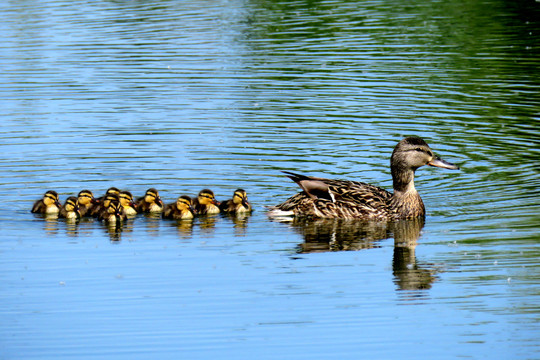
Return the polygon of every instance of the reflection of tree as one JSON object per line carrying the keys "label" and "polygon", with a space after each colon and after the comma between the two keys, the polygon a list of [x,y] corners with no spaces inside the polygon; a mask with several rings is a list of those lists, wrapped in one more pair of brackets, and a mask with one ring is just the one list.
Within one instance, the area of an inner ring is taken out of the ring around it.
{"label": "reflection of tree", "polygon": [[434,270],[420,267],[417,263],[415,253],[417,242],[424,224],[424,219],[402,220],[394,222],[355,221],[327,219],[319,220],[295,219],[290,223],[294,230],[303,236],[304,242],[298,246],[298,252],[303,253],[358,250],[374,248],[378,247],[378,241],[394,237],[393,273],[395,277],[395,282],[401,290],[424,289],[429,289],[435,279]]}

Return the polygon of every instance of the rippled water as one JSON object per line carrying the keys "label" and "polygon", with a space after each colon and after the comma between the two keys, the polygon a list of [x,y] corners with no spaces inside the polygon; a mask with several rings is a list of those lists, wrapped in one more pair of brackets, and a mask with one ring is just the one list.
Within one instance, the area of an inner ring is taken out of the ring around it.
{"label": "rippled water", "polygon": [[[295,358],[537,358],[539,349],[539,307],[540,135],[539,119],[540,6],[532,1],[306,1],[49,1],[4,2],[0,7],[0,103],[2,107],[0,137],[0,281],[0,357],[5,359],[50,358]],[[462,166],[458,172],[426,167],[418,170],[416,184],[427,208],[425,224],[414,221],[395,224],[329,221],[284,223],[267,219],[264,206],[278,204],[299,189],[279,171],[290,170],[321,176],[356,179],[391,189],[389,158],[395,143],[408,134],[422,136],[441,157]],[[59,192],[62,200],[86,187],[99,195],[112,185],[141,196],[148,187],[157,187],[166,203],[209,186],[223,201],[238,187],[245,188],[256,211],[245,219],[218,216],[182,224],[139,215],[118,232],[91,220],[71,225],[62,220],[46,220],[28,213],[32,203],[50,188]]]}

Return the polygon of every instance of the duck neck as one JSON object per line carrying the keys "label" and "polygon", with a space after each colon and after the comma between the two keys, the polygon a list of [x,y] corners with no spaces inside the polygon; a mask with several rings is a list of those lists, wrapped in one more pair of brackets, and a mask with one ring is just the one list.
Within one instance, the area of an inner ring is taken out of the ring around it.
{"label": "duck neck", "polygon": [[391,206],[398,218],[413,218],[425,215],[425,208],[423,202],[418,193],[414,185],[414,169],[409,168],[407,169],[394,166],[392,169],[392,173],[394,193],[391,202]]}

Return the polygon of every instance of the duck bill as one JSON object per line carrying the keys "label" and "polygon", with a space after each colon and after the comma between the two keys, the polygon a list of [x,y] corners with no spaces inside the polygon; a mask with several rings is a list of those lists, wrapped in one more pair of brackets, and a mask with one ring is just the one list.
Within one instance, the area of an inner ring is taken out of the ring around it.
{"label": "duck bill", "polygon": [[427,165],[453,170],[459,170],[459,167],[456,165],[446,161],[438,157],[434,157]]}
{"label": "duck bill", "polygon": [[215,199],[213,199],[212,202],[212,204],[219,206],[221,203]]}
{"label": "duck bill", "polygon": [[98,204],[100,202],[99,199],[93,198],[91,200],[91,204]]}
{"label": "duck bill", "polygon": [[246,208],[250,207],[249,206],[249,201],[248,203],[247,199],[242,199],[242,205]]}
{"label": "duck bill", "polygon": [[197,213],[197,212],[194,206],[190,205],[189,207],[189,211],[190,210],[192,214],[196,215]]}

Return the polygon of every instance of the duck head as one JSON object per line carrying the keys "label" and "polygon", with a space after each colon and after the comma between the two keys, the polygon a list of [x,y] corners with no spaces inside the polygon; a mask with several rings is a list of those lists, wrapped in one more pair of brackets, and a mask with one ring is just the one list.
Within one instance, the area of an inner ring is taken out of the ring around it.
{"label": "duck head", "polygon": [[46,192],[43,197],[43,202],[47,207],[49,206],[56,205],[59,209],[61,208],[61,204],[60,204],[58,195],[56,191],[50,190]]}
{"label": "duck head", "polygon": [[144,198],[144,201],[150,204],[155,203],[162,208],[163,204],[158,192],[155,188],[151,188],[146,191]]}
{"label": "duck head", "polygon": [[176,206],[179,211],[183,212],[188,211],[194,214],[195,210],[193,206],[192,199],[188,196],[183,195],[178,198],[176,202]]}
{"label": "duck head", "polygon": [[241,205],[240,204],[247,208],[249,205],[249,203],[247,199],[247,194],[245,190],[242,189],[238,189],[234,192],[233,197],[233,203],[237,205]]}
{"label": "duck head", "polygon": [[96,200],[91,190],[83,190],[78,193],[77,200],[78,205],[84,206],[88,206],[90,204],[95,204],[100,201]]}
{"label": "duck head", "polygon": [[411,185],[414,190],[414,172],[420,167],[426,165],[455,170],[459,169],[459,167],[442,159],[434,154],[427,143],[422,139],[418,137],[406,137],[399,142],[394,149],[391,159],[391,169],[394,186],[395,191],[407,191]]}
{"label": "duck head", "polygon": [[211,205],[209,204],[219,205],[219,203],[215,198],[213,191],[209,189],[204,189],[199,192],[198,196],[198,200],[200,204],[205,205]]}

